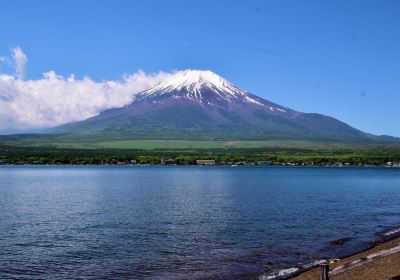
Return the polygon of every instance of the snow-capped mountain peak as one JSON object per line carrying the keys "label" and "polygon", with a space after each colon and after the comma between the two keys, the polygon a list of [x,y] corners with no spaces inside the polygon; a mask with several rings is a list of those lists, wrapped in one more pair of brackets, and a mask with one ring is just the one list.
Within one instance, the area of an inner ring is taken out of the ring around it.
{"label": "snow-capped mountain peak", "polygon": [[138,96],[141,99],[145,98],[166,97],[178,99],[181,98],[187,99],[205,104],[212,104],[213,102],[208,99],[219,100],[221,102],[226,102],[233,103],[237,100],[245,100],[257,102],[249,97],[245,97],[249,94],[244,90],[240,89],[218,75],[210,71],[204,70],[186,70],[182,71],[179,71],[174,74],[168,79],[162,82],[156,86],[150,89],[145,91]]}
{"label": "snow-capped mountain peak", "polygon": [[79,133],[98,132],[112,138],[129,139],[153,139],[217,140],[226,139],[243,140],[286,139],[319,140],[333,137],[346,140],[353,139],[360,139],[368,136],[332,118],[317,114],[306,114],[276,104],[237,87],[211,71],[187,70],[178,72],[154,87],[136,95],[130,104],[123,107],[104,111],[99,115],[82,122],[75,123],[60,129],[64,132],[73,131]]}
{"label": "snow-capped mountain peak", "polygon": [[287,108],[285,108],[256,96],[234,85],[212,71],[202,70],[185,70],[177,72],[167,79],[154,87],[140,93],[135,97],[135,101],[144,101],[152,103],[163,103],[167,100],[171,100],[175,102],[195,102],[207,106],[218,106],[227,107],[236,106],[240,104],[250,106],[262,107],[272,112],[279,113],[286,113]]}
{"label": "snow-capped mountain peak", "polygon": [[186,70],[182,71],[179,71],[174,74],[168,79],[155,87],[147,91],[150,94],[155,92],[176,91],[186,90],[190,92],[200,93],[202,87],[207,87],[221,92],[225,92],[232,95],[244,95],[246,92],[240,89],[213,72],[206,70]]}

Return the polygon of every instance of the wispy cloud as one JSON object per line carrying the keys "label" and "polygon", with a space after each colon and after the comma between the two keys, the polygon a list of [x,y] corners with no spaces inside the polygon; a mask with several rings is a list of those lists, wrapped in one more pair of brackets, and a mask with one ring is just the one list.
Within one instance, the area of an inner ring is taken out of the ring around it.
{"label": "wispy cloud", "polygon": [[12,52],[16,75],[0,74],[0,131],[50,127],[81,120],[94,116],[104,110],[117,107],[121,107],[130,103],[135,94],[159,83],[171,74],[163,72],[148,74],[142,71],[127,75],[117,81],[113,80],[98,82],[88,77],[79,80],[72,75],[66,77],[58,75],[53,71],[46,72],[41,79],[33,80],[24,80],[25,67],[27,59],[21,48],[13,48]]}
{"label": "wispy cloud", "polygon": [[12,48],[12,55],[13,61],[15,68],[16,75],[20,80],[24,79],[25,75],[25,69],[27,61],[28,60],[27,57],[21,48],[18,46],[19,47]]}

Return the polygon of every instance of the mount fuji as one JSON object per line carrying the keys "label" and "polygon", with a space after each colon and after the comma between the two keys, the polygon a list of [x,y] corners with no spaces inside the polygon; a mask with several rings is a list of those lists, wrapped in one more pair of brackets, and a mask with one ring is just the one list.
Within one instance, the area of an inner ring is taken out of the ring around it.
{"label": "mount fuji", "polygon": [[271,102],[248,92],[234,85],[211,71],[186,70],[177,72],[168,79],[152,88],[135,95],[131,103],[124,107],[107,110],[89,119],[55,128],[54,131],[58,132],[89,135],[88,134],[100,135],[114,139],[176,139],[199,140],[222,140],[226,139],[245,140],[291,139],[296,140],[319,140],[350,141],[375,140],[379,137],[358,130],[336,119],[321,114],[309,113],[303,113]]}

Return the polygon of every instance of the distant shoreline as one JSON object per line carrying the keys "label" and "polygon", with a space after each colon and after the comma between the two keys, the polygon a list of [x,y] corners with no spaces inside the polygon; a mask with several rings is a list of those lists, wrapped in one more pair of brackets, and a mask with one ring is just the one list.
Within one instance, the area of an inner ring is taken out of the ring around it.
{"label": "distant shoreline", "polygon": [[203,165],[195,164],[44,164],[24,163],[18,164],[14,163],[8,164],[9,163],[0,164],[0,167],[8,167],[31,166],[61,166],[69,166],[80,167],[78,166],[86,167],[84,166],[93,167],[106,167],[110,166],[115,167],[175,167],[183,167],[187,166],[194,167],[205,167],[209,168],[216,167],[246,167],[269,168],[276,168],[280,167],[293,168],[313,168],[311,167],[320,168],[375,168],[396,169],[400,168],[400,165],[391,166],[383,165],[309,165],[303,164],[305,165],[276,164],[268,165],[246,164],[238,164],[240,165],[232,164],[234,165],[226,164]]}
{"label": "distant shoreline", "polygon": [[346,149],[284,149],[215,149],[201,150],[191,149],[187,150],[181,149],[147,150],[121,149],[72,149],[52,147],[33,147],[0,145],[0,164],[14,164],[19,165],[26,164],[77,165],[128,165],[132,164],[151,165],[210,165],[251,166],[255,165],[260,166],[327,166],[331,167],[360,166],[370,167],[377,166],[400,167],[400,148]]}

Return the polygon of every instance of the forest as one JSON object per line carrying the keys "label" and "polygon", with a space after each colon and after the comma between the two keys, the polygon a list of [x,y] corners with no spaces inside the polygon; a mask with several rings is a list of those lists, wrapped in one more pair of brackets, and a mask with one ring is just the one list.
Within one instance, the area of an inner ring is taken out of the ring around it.
{"label": "forest", "polygon": [[79,149],[63,148],[41,147],[27,147],[4,145],[0,145],[0,164],[29,164],[82,165],[91,164],[95,165],[104,164],[160,164],[164,162],[181,165],[190,164],[196,164],[196,160],[203,159],[214,159],[218,165],[230,164],[253,165],[347,165],[353,166],[364,165],[378,166],[383,165],[387,165],[396,166],[400,161],[400,148],[347,149],[313,149],[275,148],[217,149],[164,149],[146,150],[124,149]]}

